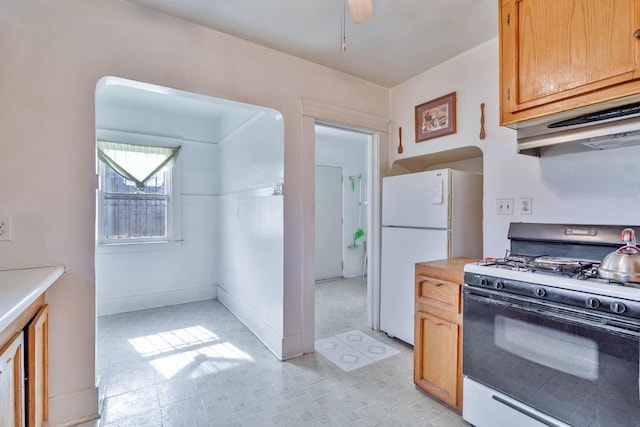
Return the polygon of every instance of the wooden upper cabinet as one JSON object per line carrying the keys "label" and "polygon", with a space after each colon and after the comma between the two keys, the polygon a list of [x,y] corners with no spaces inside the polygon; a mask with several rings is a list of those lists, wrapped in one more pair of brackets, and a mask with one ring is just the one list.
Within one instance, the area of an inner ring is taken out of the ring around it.
{"label": "wooden upper cabinet", "polygon": [[640,93],[640,40],[634,37],[634,32],[640,28],[640,0],[502,0],[500,12],[501,124],[513,123],[593,104],[599,102]]}

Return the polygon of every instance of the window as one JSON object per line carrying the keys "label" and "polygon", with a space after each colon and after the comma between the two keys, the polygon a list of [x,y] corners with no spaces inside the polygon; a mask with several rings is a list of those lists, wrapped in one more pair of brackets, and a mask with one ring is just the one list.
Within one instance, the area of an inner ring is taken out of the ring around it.
{"label": "window", "polygon": [[172,184],[173,166],[180,147],[172,148],[134,145],[104,141],[98,141],[98,156],[100,160],[99,239],[101,244],[164,241],[172,240]]}
{"label": "window", "polygon": [[166,171],[158,173],[146,183],[143,191],[137,190],[135,184],[119,175],[110,167],[105,164],[104,181],[104,201],[103,210],[104,240],[121,239],[167,238],[168,203],[169,197],[168,173]]}

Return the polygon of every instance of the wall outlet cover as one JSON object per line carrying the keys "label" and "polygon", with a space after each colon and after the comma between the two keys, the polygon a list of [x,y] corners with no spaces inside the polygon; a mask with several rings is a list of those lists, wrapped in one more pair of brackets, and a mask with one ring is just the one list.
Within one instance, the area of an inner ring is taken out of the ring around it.
{"label": "wall outlet cover", "polygon": [[532,214],[532,198],[530,197],[526,197],[524,198],[520,198],[520,208],[519,213],[522,215],[528,215]]}
{"label": "wall outlet cover", "polygon": [[11,240],[12,228],[12,219],[9,217],[0,217],[0,241],[9,241]]}

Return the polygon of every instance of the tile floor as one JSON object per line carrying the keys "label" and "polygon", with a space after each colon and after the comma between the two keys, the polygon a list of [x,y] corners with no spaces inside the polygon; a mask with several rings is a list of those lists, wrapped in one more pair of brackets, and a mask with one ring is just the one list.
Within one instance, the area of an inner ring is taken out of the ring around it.
{"label": "tile floor", "polygon": [[412,381],[412,349],[407,345],[367,329],[365,303],[366,285],[362,279],[318,283],[316,287],[317,314],[316,339],[358,328],[401,353],[347,373],[316,353],[283,362],[278,361],[264,345],[217,300],[211,300],[101,317],[98,321],[98,352],[97,369],[102,397],[102,419],[82,427],[149,426],[316,426],[469,426],[458,415],[417,390]]}

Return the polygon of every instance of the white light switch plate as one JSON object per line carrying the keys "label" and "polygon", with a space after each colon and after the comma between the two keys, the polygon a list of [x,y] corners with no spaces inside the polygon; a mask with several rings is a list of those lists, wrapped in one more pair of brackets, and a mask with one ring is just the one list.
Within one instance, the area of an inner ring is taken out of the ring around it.
{"label": "white light switch plate", "polygon": [[511,197],[507,199],[497,199],[497,213],[500,215],[513,215],[514,211],[513,207],[514,203],[514,201]]}

